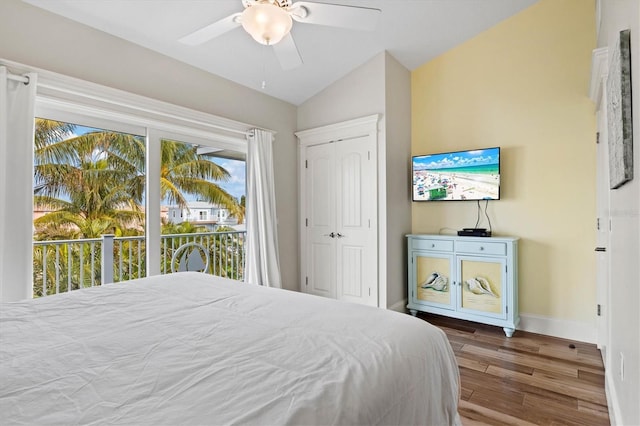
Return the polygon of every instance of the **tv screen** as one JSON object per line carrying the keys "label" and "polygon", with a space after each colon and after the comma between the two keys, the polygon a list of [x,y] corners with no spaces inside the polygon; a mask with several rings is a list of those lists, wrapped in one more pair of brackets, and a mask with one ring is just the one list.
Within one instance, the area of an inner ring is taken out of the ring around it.
{"label": "tv screen", "polygon": [[416,156],[412,157],[412,195],[413,201],[453,200],[500,200],[500,147],[478,149]]}

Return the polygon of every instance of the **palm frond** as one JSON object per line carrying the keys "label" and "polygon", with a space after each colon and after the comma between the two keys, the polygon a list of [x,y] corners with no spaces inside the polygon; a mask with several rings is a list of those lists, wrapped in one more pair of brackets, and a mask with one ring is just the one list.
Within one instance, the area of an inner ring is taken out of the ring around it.
{"label": "palm frond", "polygon": [[[66,227],[86,237],[97,235],[103,231],[123,233],[140,228],[144,218],[142,206],[145,190],[145,139],[140,136],[100,130],[77,136],[73,135],[74,125],[50,120],[37,119],[34,158],[34,202],[41,206],[57,210],[38,219],[36,225],[44,231],[58,232]],[[172,140],[163,140],[161,150],[161,198],[171,203],[186,208],[189,195],[225,208],[241,221],[244,216],[244,208],[228,193],[216,183],[230,180],[231,176],[227,170],[206,158],[197,154],[196,146]],[[59,229],[54,229],[56,220]]]}

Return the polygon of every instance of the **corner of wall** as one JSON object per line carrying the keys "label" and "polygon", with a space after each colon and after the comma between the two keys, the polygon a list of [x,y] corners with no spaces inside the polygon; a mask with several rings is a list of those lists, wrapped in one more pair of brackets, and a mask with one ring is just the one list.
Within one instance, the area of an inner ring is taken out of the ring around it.
{"label": "corner of wall", "polygon": [[406,305],[407,291],[407,284],[406,250],[405,235],[411,232],[410,164],[411,148],[411,73],[389,53],[385,51],[385,141],[384,148],[386,176],[385,182],[386,190],[386,236],[387,240],[386,247],[387,268],[385,277],[387,284],[387,295],[386,306],[393,310],[398,303]]}

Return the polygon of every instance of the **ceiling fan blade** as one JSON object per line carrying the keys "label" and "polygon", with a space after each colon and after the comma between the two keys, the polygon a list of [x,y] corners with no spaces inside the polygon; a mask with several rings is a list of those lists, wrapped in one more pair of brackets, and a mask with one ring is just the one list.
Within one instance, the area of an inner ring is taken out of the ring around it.
{"label": "ceiling fan blade", "polygon": [[381,10],[379,9],[362,7],[300,1],[292,4],[289,10],[293,19],[299,22],[345,28],[366,31],[371,31],[375,29]]}
{"label": "ceiling fan blade", "polygon": [[236,13],[206,26],[198,30],[179,39],[180,42],[189,45],[198,45],[217,37],[241,25],[237,20],[241,13]]}
{"label": "ceiling fan blade", "polygon": [[290,32],[278,43],[273,45],[274,51],[283,70],[289,70],[301,66],[303,62],[296,45]]}

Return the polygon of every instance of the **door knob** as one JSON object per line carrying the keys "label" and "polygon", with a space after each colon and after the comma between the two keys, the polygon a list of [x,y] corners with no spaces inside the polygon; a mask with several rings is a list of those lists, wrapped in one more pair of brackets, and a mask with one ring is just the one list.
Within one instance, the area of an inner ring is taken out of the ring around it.
{"label": "door knob", "polygon": [[337,238],[341,238],[345,237],[345,235],[338,233],[336,235]]}
{"label": "door knob", "polygon": [[334,237],[336,236],[334,232],[329,233],[331,234],[323,234],[323,236],[327,236],[332,238],[336,238]]}

